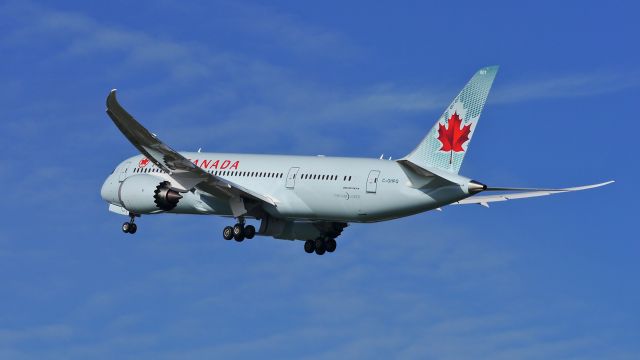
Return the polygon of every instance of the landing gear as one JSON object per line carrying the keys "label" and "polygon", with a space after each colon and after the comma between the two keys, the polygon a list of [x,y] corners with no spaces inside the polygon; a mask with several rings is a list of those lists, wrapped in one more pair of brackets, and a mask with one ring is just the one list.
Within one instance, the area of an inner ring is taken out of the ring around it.
{"label": "landing gear", "polygon": [[233,232],[234,228],[230,226],[226,226],[223,230],[223,237],[225,240],[229,240],[233,239]]}
{"label": "landing gear", "polygon": [[304,251],[307,253],[311,253],[315,252],[318,255],[322,255],[326,252],[334,252],[337,246],[335,239],[331,238],[318,238],[314,240],[306,240],[304,244]]}
{"label": "landing gear", "polygon": [[243,241],[245,237],[244,232],[244,225],[240,223],[237,223],[233,228],[233,236],[234,240],[238,242],[242,242]]}
{"label": "landing gear", "polygon": [[240,219],[240,222],[236,224],[232,227],[233,226],[228,226],[224,228],[223,232],[223,236],[225,240],[229,240],[233,239],[238,242],[242,242],[245,239],[251,239],[256,235],[256,230],[254,226],[250,225],[244,225],[244,219]]}
{"label": "landing gear", "polygon": [[313,253],[315,249],[315,245],[314,241],[310,240],[306,240],[304,245],[304,249],[306,253]]}
{"label": "landing gear", "polygon": [[328,238],[325,243],[326,251],[330,253],[334,252],[336,250],[337,244],[336,240],[331,238]]}
{"label": "landing gear", "polygon": [[324,239],[320,238],[319,238],[315,240],[315,251],[317,255],[322,255],[326,252],[325,243]]}
{"label": "landing gear", "polygon": [[124,233],[135,234],[137,230],[137,226],[134,222],[136,215],[132,213],[130,213],[130,221],[122,224],[122,230]]}
{"label": "landing gear", "polygon": [[244,229],[245,237],[247,239],[251,239],[255,236],[256,232],[256,231],[255,227],[251,225],[247,225]]}

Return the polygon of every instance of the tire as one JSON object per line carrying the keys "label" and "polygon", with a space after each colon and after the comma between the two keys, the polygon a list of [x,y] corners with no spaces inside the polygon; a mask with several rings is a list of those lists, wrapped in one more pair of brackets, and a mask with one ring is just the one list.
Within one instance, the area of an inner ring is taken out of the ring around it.
{"label": "tire", "polygon": [[315,244],[313,240],[306,240],[304,244],[304,249],[306,253],[313,253],[315,250]]}
{"label": "tire", "polygon": [[124,223],[123,223],[122,227],[122,231],[125,233],[129,233],[130,227],[130,223],[126,222]]}
{"label": "tire", "polygon": [[230,240],[234,238],[233,229],[234,228],[230,226],[226,226],[223,230],[223,238],[226,240]]}
{"label": "tire", "polygon": [[246,239],[252,239],[255,235],[256,231],[255,227],[251,225],[247,225],[244,229],[244,235]]}
{"label": "tire", "polygon": [[320,238],[317,238],[314,243],[315,251],[317,255],[322,255],[325,253],[326,249],[326,245],[324,239]]}
{"label": "tire", "polygon": [[132,234],[136,233],[137,229],[137,225],[135,223],[131,223],[129,227],[129,233]]}
{"label": "tire", "polygon": [[325,243],[326,251],[331,253],[335,251],[337,246],[337,243],[335,239],[331,238],[329,238]]}
{"label": "tire", "polygon": [[237,242],[241,242],[245,239],[244,232],[244,226],[241,224],[236,224],[233,228],[233,237]]}

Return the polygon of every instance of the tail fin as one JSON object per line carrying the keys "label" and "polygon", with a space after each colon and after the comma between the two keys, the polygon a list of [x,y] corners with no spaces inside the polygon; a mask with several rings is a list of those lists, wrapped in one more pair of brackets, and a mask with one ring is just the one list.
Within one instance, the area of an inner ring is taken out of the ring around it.
{"label": "tail fin", "polygon": [[457,174],[460,168],[472,137],[478,124],[480,115],[497,72],[499,66],[491,66],[480,69],[471,79],[443,113],[431,130],[416,148],[403,159],[423,167],[429,167],[442,169]]}

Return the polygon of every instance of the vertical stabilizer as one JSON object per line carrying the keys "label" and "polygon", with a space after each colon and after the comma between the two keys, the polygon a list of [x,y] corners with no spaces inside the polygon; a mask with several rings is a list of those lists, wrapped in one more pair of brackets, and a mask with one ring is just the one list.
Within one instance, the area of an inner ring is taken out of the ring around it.
{"label": "vertical stabilizer", "polygon": [[439,168],[457,174],[460,168],[472,137],[477,127],[480,116],[494,79],[498,70],[498,66],[491,66],[480,69],[471,79],[447,108],[427,135],[413,151],[403,159],[423,167]]}

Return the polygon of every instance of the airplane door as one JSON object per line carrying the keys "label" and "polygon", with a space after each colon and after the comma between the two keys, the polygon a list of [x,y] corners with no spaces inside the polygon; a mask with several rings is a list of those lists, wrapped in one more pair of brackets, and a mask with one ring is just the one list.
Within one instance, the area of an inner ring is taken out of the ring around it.
{"label": "airplane door", "polygon": [[289,171],[286,181],[286,188],[293,189],[295,186],[295,180],[298,172],[300,168],[298,167],[292,167]]}
{"label": "airplane door", "polygon": [[130,162],[126,162],[120,170],[119,181],[122,182],[127,177],[128,169]]}
{"label": "airplane door", "polygon": [[380,171],[378,170],[371,170],[369,174],[366,187],[366,192],[369,193],[376,193],[377,189],[378,177],[379,179]]}

